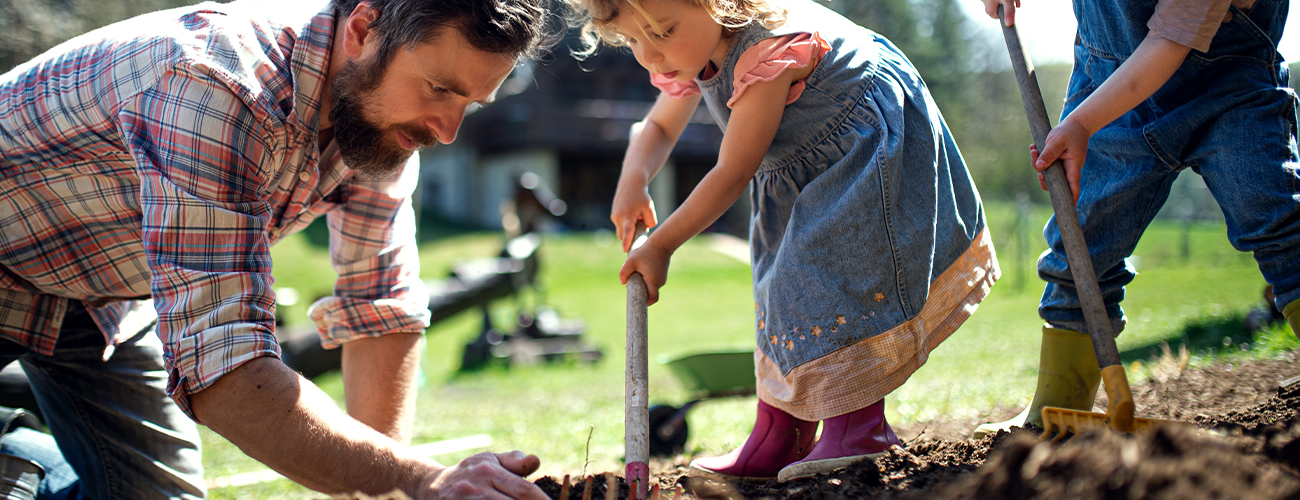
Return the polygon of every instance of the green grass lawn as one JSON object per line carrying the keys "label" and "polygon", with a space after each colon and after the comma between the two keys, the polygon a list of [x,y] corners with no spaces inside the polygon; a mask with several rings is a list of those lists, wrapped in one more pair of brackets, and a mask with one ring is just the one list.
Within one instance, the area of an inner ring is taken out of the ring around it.
{"label": "green grass lawn", "polygon": [[[482,321],[477,312],[466,312],[430,328],[414,438],[415,444],[479,434],[491,435],[493,451],[520,449],[542,457],[541,474],[558,475],[622,470],[623,428],[623,360],[625,292],[615,276],[624,256],[609,233],[574,233],[548,236],[542,247],[541,293],[522,300],[542,300],[567,317],[586,321],[585,341],[601,346],[606,357],[595,365],[572,364],[488,369],[463,375],[457,372],[464,344],[477,335]],[[1240,325],[1245,312],[1259,304],[1264,282],[1250,256],[1233,250],[1226,240],[1223,224],[1196,224],[1188,234],[1187,256],[1182,255],[1183,232],[1177,223],[1160,221],[1148,232],[1137,251],[1141,276],[1129,287],[1125,308],[1131,323],[1118,342],[1126,361],[1149,359],[1161,342],[1189,344],[1195,365],[1229,357],[1266,356],[1297,347],[1286,326],[1253,339]],[[1042,288],[1032,266],[1044,245],[1040,230],[1051,209],[1032,207],[1026,248],[1019,250],[1010,234],[1017,213],[1013,205],[994,203],[988,208],[1004,276],[972,318],[932,354],[927,364],[886,400],[887,416],[894,424],[986,414],[992,408],[1026,405],[1034,384],[1040,331],[1035,307]],[[748,265],[712,250],[706,238],[696,238],[674,256],[667,286],[649,314],[651,356],[753,345],[753,306]],[[720,454],[742,443],[752,425],[753,397],[710,400],[691,410],[688,452]],[[294,286],[307,299],[330,291],[326,251],[297,236],[274,248],[277,286]],[[423,276],[442,276],[456,259],[493,255],[501,248],[500,235],[468,232],[422,245]],[[210,478],[263,468],[232,445],[204,429],[204,463]],[[213,490],[214,498],[322,498],[283,479],[260,485]],[[681,404],[691,397],[664,366],[650,364],[651,403]],[[493,309],[496,323],[507,327],[517,306],[505,300]],[[316,382],[341,401],[342,387],[336,374],[318,378]],[[447,464],[482,450],[472,450],[434,457]],[[308,301],[287,308],[291,320],[302,318]]]}

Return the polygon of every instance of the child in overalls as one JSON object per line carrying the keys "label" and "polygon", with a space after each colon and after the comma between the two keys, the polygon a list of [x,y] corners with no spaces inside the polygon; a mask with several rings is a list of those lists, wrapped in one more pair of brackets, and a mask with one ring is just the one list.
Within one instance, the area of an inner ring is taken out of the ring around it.
{"label": "child in overalls", "polygon": [[[1136,271],[1126,260],[1169,195],[1174,179],[1186,168],[1200,174],[1224,212],[1229,240],[1237,250],[1252,252],[1293,330],[1300,324],[1300,187],[1295,93],[1288,87],[1287,67],[1276,48],[1283,31],[1289,0],[1074,0],[1078,23],[1074,67],[1060,124],[1051,131],[1041,154],[1031,147],[1031,162],[1040,172],[1058,158],[1063,161],[1106,307],[1117,335],[1126,323],[1120,303]],[[1013,420],[979,426],[975,436],[1026,423],[1042,426],[1040,411],[1044,405],[1090,411],[1101,376],[1054,218],[1043,231],[1050,248],[1039,260],[1039,275],[1048,281],[1038,309],[1044,325],[1037,390],[1029,407]],[[1010,25],[1019,0],[984,0],[988,15],[995,17],[998,5],[1003,5]]]}
{"label": "child in overalls", "polygon": [[[980,199],[951,135],[914,66],[887,40],[810,1],[630,0],[568,0],[581,14],[589,50],[601,43],[628,46],[662,93],[629,145],[611,217],[627,250],[638,222],[654,228],[657,222],[646,187],[663,164],[702,98],[724,133],[718,163],[640,248],[633,250],[619,274],[624,282],[633,271],[643,274],[652,304],[666,280],[670,256],[681,244],[710,226],[749,186],[752,206],[750,237],[758,345],[755,354],[758,400],[756,424],[744,445],[726,456],[695,460],[694,470],[736,478],[785,480],[807,477],[875,456],[900,442],[884,418],[883,397],[900,386],[975,309],[999,274]],[[822,425],[821,439],[811,444],[819,421]]]}

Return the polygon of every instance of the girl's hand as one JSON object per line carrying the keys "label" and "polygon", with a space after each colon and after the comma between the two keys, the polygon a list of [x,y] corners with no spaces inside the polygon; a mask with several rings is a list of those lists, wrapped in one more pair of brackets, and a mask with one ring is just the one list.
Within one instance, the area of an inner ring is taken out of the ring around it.
{"label": "girl's hand", "polygon": [[666,249],[655,244],[653,239],[649,239],[642,246],[632,251],[619,273],[621,283],[626,284],[628,279],[633,272],[640,273],[647,287],[647,305],[652,305],[656,303],[658,298],[658,289],[665,284],[667,271],[672,253]]}
{"label": "girl's hand", "polygon": [[1004,6],[1005,14],[1005,22],[1006,26],[1012,26],[1014,23],[1015,11],[1021,4],[1020,0],[983,0],[985,5],[986,13],[990,18],[998,19],[997,7],[1000,5]]}
{"label": "girl's hand", "polygon": [[1067,118],[1050,131],[1045,141],[1045,146],[1041,154],[1034,145],[1030,145],[1031,164],[1038,173],[1042,189],[1047,190],[1043,171],[1058,159],[1062,161],[1068,183],[1076,204],[1079,196],[1081,171],[1087,155],[1087,145],[1091,133],[1079,124]]}
{"label": "girl's hand", "polygon": [[618,238],[623,242],[623,252],[628,252],[636,235],[637,222],[642,222],[647,229],[657,225],[657,219],[652,199],[650,197],[646,186],[630,187],[621,182],[614,198],[611,214],[611,220],[615,225]]}

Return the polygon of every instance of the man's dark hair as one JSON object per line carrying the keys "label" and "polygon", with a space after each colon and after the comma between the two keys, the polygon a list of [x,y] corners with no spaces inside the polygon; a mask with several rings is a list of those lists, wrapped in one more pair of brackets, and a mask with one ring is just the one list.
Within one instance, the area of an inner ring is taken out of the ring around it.
{"label": "man's dark hair", "polygon": [[441,28],[456,28],[476,49],[491,53],[510,55],[518,59],[538,57],[558,39],[547,0],[332,0],[332,5],[340,23],[363,1],[369,3],[380,15],[369,27],[377,31],[382,38],[377,54],[383,65],[389,63],[399,47],[412,48],[436,35]]}

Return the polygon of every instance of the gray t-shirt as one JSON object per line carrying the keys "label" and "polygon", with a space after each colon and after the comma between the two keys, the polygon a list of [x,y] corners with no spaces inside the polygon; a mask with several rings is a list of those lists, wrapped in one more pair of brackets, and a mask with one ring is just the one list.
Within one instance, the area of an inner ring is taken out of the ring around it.
{"label": "gray t-shirt", "polygon": [[1229,4],[1241,10],[1248,10],[1256,0],[1158,0],[1155,10],[1147,25],[1150,30],[1160,36],[1198,51],[1205,52],[1209,50],[1211,41],[1221,24],[1229,19]]}

